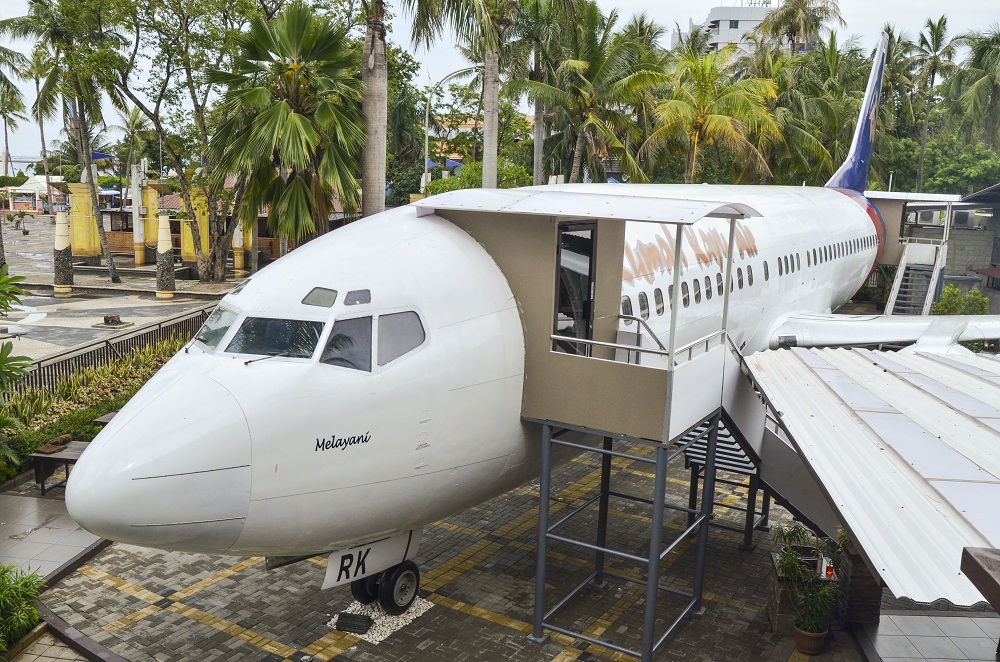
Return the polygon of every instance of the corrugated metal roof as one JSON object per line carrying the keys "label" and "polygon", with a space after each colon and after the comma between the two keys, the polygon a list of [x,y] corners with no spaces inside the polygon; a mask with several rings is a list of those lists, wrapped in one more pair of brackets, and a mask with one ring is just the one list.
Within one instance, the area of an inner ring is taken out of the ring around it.
{"label": "corrugated metal roof", "polygon": [[984,599],[960,571],[962,547],[1000,547],[1000,374],[1000,362],[989,357],[881,352],[858,349],[793,349],[761,352],[747,358],[751,373],[848,530],[893,594],[925,603],[945,599],[957,605],[971,605]]}

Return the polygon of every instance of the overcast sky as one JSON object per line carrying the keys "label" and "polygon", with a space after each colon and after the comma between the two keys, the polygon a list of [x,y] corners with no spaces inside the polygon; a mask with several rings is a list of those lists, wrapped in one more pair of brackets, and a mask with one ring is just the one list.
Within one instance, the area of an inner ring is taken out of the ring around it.
{"label": "overcast sky", "polygon": [[[1000,8],[994,0],[963,0],[953,3],[931,2],[927,0],[840,0],[841,13],[848,25],[840,33],[857,35],[866,49],[873,48],[883,25],[888,21],[915,39],[928,16],[937,19],[943,12],[948,15],[949,34],[954,35],[972,30],[984,30],[1000,22]],[[682,2],[668,2],[664,0],[597,0],[607,12],[616,7],[623,23],[634,13],[644,12],[653,20],[672,30],[676,21],[686,31],[690,18],[696,22],[704,21],[710,8],[722,5],[739,5],[741,0],[686,0]],[[452,71],[466,65],[452,50],[450,43],[439,45],[429,50],[417,49],[413,51],[424,66],[415,83],[420,87],[435,82]],[[24,123],[10,138],[10,150],[16,156],[34,156],[40,153],[37,128]],[[409,47],[409,20],[404,12],[397,9],[390,41]],[[3,0],[0,4],[0,18],[25,14],[28,0]],[[45,131],[47,139],[58,134],[61,124],[57,122]],[[34,99],[33,87],[24,85],[28,104]],[[29,48],[24,44],[4,44],[26,52]],[[398,0],[388,0],[391,5],[398,7]],[[669,47],[669,35],[661,46]]]}

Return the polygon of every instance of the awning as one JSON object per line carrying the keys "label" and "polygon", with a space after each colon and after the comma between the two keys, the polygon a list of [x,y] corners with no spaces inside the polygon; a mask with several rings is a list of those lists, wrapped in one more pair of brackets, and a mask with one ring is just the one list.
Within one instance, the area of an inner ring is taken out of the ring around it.
{"label": "awning", "polygon": [[991,268],[974,269],[973,272],[987,277],[993,278],[1000,279],[1000,267],[989,267]]}
{"label": "awning", "polygon": [[960,571],[963,547],[1000,547],[1000,519],[995,515],[1000,498],[1000,361],[982,355],[963,356],[839,349],[768,350],[747,357],[747,364],[769,407],[864,556],[894,594],[927,604],[943,598],[958,606],[983,602],[983,596]]}

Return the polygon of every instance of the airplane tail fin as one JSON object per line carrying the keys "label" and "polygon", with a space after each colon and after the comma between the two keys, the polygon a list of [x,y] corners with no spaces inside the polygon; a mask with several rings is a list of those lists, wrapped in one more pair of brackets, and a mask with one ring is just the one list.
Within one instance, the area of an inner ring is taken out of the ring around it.
{"label": "airplane tail fin", "polygon": [[826,187],[847,189],[863,193],[866,187],[869,172],[877,114],[887,53],[888,37],[887,33],[882,33],[881,39],[875,54],[872,67],[850,149],[844,162],[825,185]]}

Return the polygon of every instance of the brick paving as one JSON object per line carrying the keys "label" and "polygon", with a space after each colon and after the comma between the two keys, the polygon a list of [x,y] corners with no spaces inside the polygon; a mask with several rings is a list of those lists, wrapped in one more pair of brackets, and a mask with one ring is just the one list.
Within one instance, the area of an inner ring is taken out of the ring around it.
{"label": "brick paving", "polygon": [[[191,660],[348,660],[359,661],[504,660],[509,661],[630,659],[608,649],[554,634],[543,646],[529,642],[533,609],[538,483],[519,488],[426,529],[418,560],[422,573],[421,594],[435,607],[376,646],[329,628],[325,623],[353,601],[346,587],[321,592],[325,559],[304,562],[267,572],[261,560],[164,552],[115,543],[42,596],[43,603],[80,631],[132,662]],[[710,533],[703,616],[685,619],[655,657],[659,660],[795,660],[791,638],[769,633],[765,607],[772,542],[760,531],[755,551],[738,551],[741,534],[712,527]],[[644,588],[611,577],[603,590],[587,589],[554,618],[558,624],[632,648],[640,647]],[[580,503],[599,486],[599,467],[580,457],[556,470],[552,515]],[[647,506],[612,499],[609,538],[619,550],[644,555],[648,531]],[[548,605],[589,574],[590,551],[557,543],[550,549]],[[663,561],[664,585],[690,591],[693,576],[694,540],[685,540]],[[615,462],[614,488],[637,494],[650,489],[648,474],[626,463]],[[861,660],[849,636],[840,632],[819,660]],[[687,472],[675,461],[669,474],[668,499],[680,506],[687,498]],[[661,632],[682,608],[679,599],[663,597],[658,608],[658,627]],[[569,523],[567,531],[580,535],[592,530],[595,512],[585,511]],[[745,496],[745,488],[727,486],[717,497],[731,504]],[[673,512],[667,524],[668,535],[684,529],[686,515]],[[618,571],[640,577],[643,569],[629,562],[612,561]],[[718,508],[715,517],[739,525],[742,513]],[[772,508],[772,519],[788,519],[782,508]]]}

